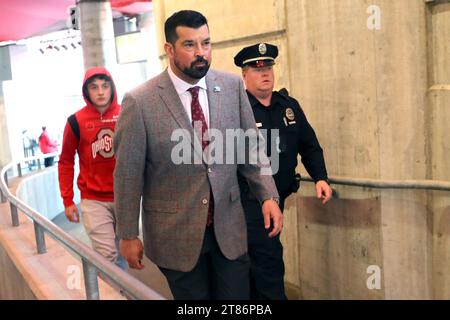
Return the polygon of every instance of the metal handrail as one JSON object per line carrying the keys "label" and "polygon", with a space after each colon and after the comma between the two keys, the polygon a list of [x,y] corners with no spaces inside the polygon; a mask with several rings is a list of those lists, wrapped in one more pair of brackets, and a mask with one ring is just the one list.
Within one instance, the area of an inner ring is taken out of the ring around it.
{"label": "metal handrail", "polygon": [[[366,187],[382,189],[422,189],[429,190],[446,191],[450,191],[450,181],[430,180],[388,180],[376,179],[358,178],[354,178],[338,176],[330,176],[328,181],[332,184],[352,186]],[[314,182],[312,178],[308,176],[302,176],[301,180],[310,182]]]}
{"label": "metal handrail", "polygon": [[[16,227],[19,226],[18,209],[34,221],[34,225],[36,242],[38,254],[44,254],[46,251],[44,231],[50,235],[58,242],[69,248],[77,254],[82,260],[85,283],[86,297],[90,300],[99,299],[99,291],[98,287],[97,274],[99,270],[108,279],[126,293],[130,297],[135,299],[150,300],[165,300],[165,298],[129,274],[77,239],[67,233],[48,219],[19,199],[11,193],[6,182],[7,172],[16,164],[20,164],[25,162],[53,156],[56,154],[46,154],[44,155],[31,157],[7,164],[1,171],[0,176],[0,186],[2,202],[9,201],[11,210],[12,225]],[[20,169],[17,170],[21,173]]]}

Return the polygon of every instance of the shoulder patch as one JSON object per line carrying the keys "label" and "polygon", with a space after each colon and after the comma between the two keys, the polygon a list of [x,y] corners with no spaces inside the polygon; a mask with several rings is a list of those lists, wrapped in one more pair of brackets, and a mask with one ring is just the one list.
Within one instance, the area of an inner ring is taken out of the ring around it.
{"label": "shoulder patch", "polygon": [[295,118],[295,114],[292,108],[288,107],[285,111],[285,115],[288,120],[293,121]]}
{"label": "shoulder patch", "polygon": [[[290,109],[289,113],[291,116],[292,117],[291,111],[294,111],[294,115],[296,111],[300,111],[300,113],[304,115],[304,113],[298,101],[295,99],[289,96],[289,93],[287,89],[285,88],[283,88],[278,91],[278,92],[281,96],[291,103],[292,107],[287,109]],[[285,115],[288,116],[288,114]]]}

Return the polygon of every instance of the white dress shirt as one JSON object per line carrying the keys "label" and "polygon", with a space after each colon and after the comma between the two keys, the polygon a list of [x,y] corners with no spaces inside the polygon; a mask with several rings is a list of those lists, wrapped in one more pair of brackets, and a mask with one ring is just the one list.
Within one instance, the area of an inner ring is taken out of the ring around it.
{"label": "white dress shirt", "polygon": [[191,105],[192,99],[191,93],[187,90],[192,87],[199,86],[199,102],[201,106],[208,128],[210,127],[209,116],[209,107],[207,93],[207,89],[205,77],[201,78],[197,84],[193,85],[188,83],[176,76],[174,72],[171,69],[169,64],[168,69],[168,73],[171,80],[180,98],[186,112],[191,123],[192,123]]}

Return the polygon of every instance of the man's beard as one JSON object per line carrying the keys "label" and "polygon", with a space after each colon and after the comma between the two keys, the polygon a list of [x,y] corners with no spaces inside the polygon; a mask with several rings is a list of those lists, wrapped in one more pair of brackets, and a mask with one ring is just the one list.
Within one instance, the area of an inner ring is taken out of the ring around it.
{"label": "man's beard", "polygon": [[[204,77],[207,73],[209,69],[210,65],[208,61],[202,57],[198,57],[196,60],[191,63],[190,67],[182,68],[179,63],[176,59],[174,59],[174,63],[180,71],[184,72],[183,73],[191,78],[196,79],[200,79]],[[197,63],[204,63],[204,66],[200,67],[194,65]]]}

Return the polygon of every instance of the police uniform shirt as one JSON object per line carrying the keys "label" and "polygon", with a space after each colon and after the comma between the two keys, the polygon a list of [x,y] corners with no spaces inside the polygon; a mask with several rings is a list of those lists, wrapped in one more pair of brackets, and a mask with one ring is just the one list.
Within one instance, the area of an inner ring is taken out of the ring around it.
{"label": "police uniform shirt", "polygon": [[[252,94],[247,91],[250,103],[253,109],[254,115],[258,129],[267,129],[267,139],[266,148],[268,156],[273,152],[279,152],[279,169],[274,178],[280,196],[285,197],[290,194],[291,187],[294,182],[295,170],[297,166],[297,154],[301,154],[301,160],[310,176],[316,181],[321,180],[327,180],[327,173],[322,149],[318,141],[314,131],[308,122],[298,102],[293,98],[274,91],[272,97],[270,106],[263,106]],[[270,150],[271,140],[270,129],[279,129],[279,143],[278,150]]]}

